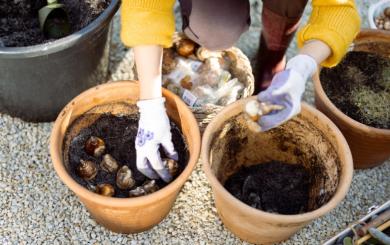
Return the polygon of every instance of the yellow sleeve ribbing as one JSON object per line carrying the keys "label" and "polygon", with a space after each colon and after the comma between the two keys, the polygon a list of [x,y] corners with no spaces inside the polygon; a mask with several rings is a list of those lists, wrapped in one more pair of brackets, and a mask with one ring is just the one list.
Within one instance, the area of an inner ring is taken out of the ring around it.
{"label": "yellow sleeve ribbing", "polygon": [[355,4],[353,0],[313,0],[312,4],[313,10],[308,23],[298,32],[298,46],[302,47],[306,41],[314,39],[320,40],[326,43],[331,48],[332,52],[331,56],[320,65],[327,67],[331,67],[337,65],[346,53],[350,44],[359,32],[361,21],[356,8]]}
{"label": "yellow sleeve ribbing", "polygon": [[151,44],[161,45],[164,47],[170,47],[172,44],[172,38],[175,28],[173,8],[175,0],[122,0],[121,15],[121,39],[124,44],[131,47],[139,45],[153,45]]}

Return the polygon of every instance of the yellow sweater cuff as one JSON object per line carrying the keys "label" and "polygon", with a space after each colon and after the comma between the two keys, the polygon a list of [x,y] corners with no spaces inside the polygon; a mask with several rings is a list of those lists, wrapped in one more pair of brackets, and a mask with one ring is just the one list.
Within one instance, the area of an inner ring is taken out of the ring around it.
{"label": "yellow sweater cuff", "polygon": [[308,24],[298,33],[298,46],[302,47],[306,41],[314,39],[320,40],[326,43],[331,48],[332,52],[331,56],[320,65],[327,67],[331,67],[338,64],[346,53],[350,44],[359,32],[360,28],[360,18],[354,6],[355,5],[345,6],[327,6],[321,5],[319,6],[313,6],[313,11]]}
{"label": "yellow sweater cuff", "polygon": [[172,38],[175,28],[174,15],[173,10],[174,0],[123,0],[121,10],[121,37],[122,41],[126,46],[149,45],[161,45],[164,47],[170,47],[172,44]]}

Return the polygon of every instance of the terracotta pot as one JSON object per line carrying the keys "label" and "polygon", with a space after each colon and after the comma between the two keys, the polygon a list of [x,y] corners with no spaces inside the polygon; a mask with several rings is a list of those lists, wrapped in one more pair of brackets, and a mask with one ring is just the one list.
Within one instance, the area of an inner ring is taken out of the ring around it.
{"label": "terracotta pot", "polygon": [[[338,127],[342,132],[347,140],[352,152],[355,168],[368,168],[378,166],[390,157],[390,130],[386,129],[379,129],[365,125],[347,116],[334,105],[327,96],[324,91],[320,81],[319,75],[318,73],[313,76],[315,91],[315,101],[316,107],[330,118]],[[390,57],[390,32],[377,30],[362,30],[354,42],[353,50],[358,51],[366,51],[381,54]]]}
{"label": "terracotta pot", "polygon": [[200,135],[196,120],[191,112],[181,99],[167,90],[163,90],[163,95],[166,99],[166,105],[168,116],[176,123],[180,126],[188,145],[189,155],[188,164],[181,174],[171,183],[167,186],[152,194],[145,196],[133,198],[118,198],[106,197],[93,193],[77,183],[69,174],[64,163],[63,149],[65,133],[72,122],[93,107],[119,101],[134,104],[138,99],[139,87],[137,83],[133,81],[122,81],[120,82],[110,83],[94,87],[84,92],[72,100],[62,111],[55,122],[51,135],[50,142],[50,152],[54,167],[59,177],[80,199],[98,223],[113,231],[123,233],[134,233],[144,231],[158,224],[169,212],[173,205],[180,190],[194,168],[199,156],[200,146]]}
{"label": "terracotta pot", "polygon": [[[303,103],[301,114],[280,127],[264,133],[254,133],[248,127],[243,111],[244,104],[255,97],[251,97],[231,104],[218,114],[207,127],[203,137],[201,155],[204,170],[213,190],[217,210],[221,219],[227,228],[243,240],[258,244],[267,244],[279,242],[287,239],[311,221],[329,212],[341,202],[347,193],[352,179],[353,167],[351,154],[346,141],[336,126],[320,112]],[[226,190],[223,185],[228,177],[234,173],[242,166],[248,166],[273,160],[294,164],[297,163],[302,164],[311,174],[311,184],[308,203],[310,211],[295,215],[284,215],[266,212],[253,208],[237,199]]]}

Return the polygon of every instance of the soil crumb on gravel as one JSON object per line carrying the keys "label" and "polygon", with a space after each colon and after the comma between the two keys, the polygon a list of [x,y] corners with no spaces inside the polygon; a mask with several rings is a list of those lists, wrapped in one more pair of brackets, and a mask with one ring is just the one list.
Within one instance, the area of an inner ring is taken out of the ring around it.
{"label": "soil crumb on gravel", "polygon": [[290,164],[274,161],[270,162],[264,163],[242,168],[226,180],[225,184],[225,188],[237,198],[250,206],[270,213],[289,214],[297,214],[307,212],[308,206],[310,183],[309,184],[310,177],[309,173],[302,165],[296,164]]}

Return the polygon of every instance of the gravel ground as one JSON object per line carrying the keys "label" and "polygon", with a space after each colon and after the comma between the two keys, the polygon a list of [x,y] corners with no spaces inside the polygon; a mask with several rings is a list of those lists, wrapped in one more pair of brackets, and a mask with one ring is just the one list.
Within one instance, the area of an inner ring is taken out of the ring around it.
{"label": "gravel ground", "polygon": [[[48,150],[48,142],[52,124],[48,123],[32,124],[4,115],[0,116],[0,244],[166,244],[239,244],[244,243],[226,230],[217,215],[209,185],[199,165],[185,185],[168,217],[160,224],[149,231],[133,235],[123,235],[113,233],[96,224],[74,194],[58,179],[52,166]],[[390,159],[381,166],[373,169],[355,172],[351,188],[346,198],[335,210],[304,228],[283,244],[318,244],[325,241],[352,222],[363,216],[370,206],[383,203],[390,198]],[[121,44],[118,38],[118,16],[116,16],[110,62],[111,80],[133,79],[133,53]],[[253,18],[253,26],[240,40],[238,45],[250,58],[254,57],[261,24]],[[365,22],[363,26],[367,26],[366,16],[369,0],[357,0]],[[306,101],[313,103],[313,85],[309,82],[305,96]],[[261,4],[252,0],[252,16],[256,15]],[[289,58],[296,52],[296,46],[292,45],[288,52]],[[309,7],[305,13],[305,20],[308,15]]]}

